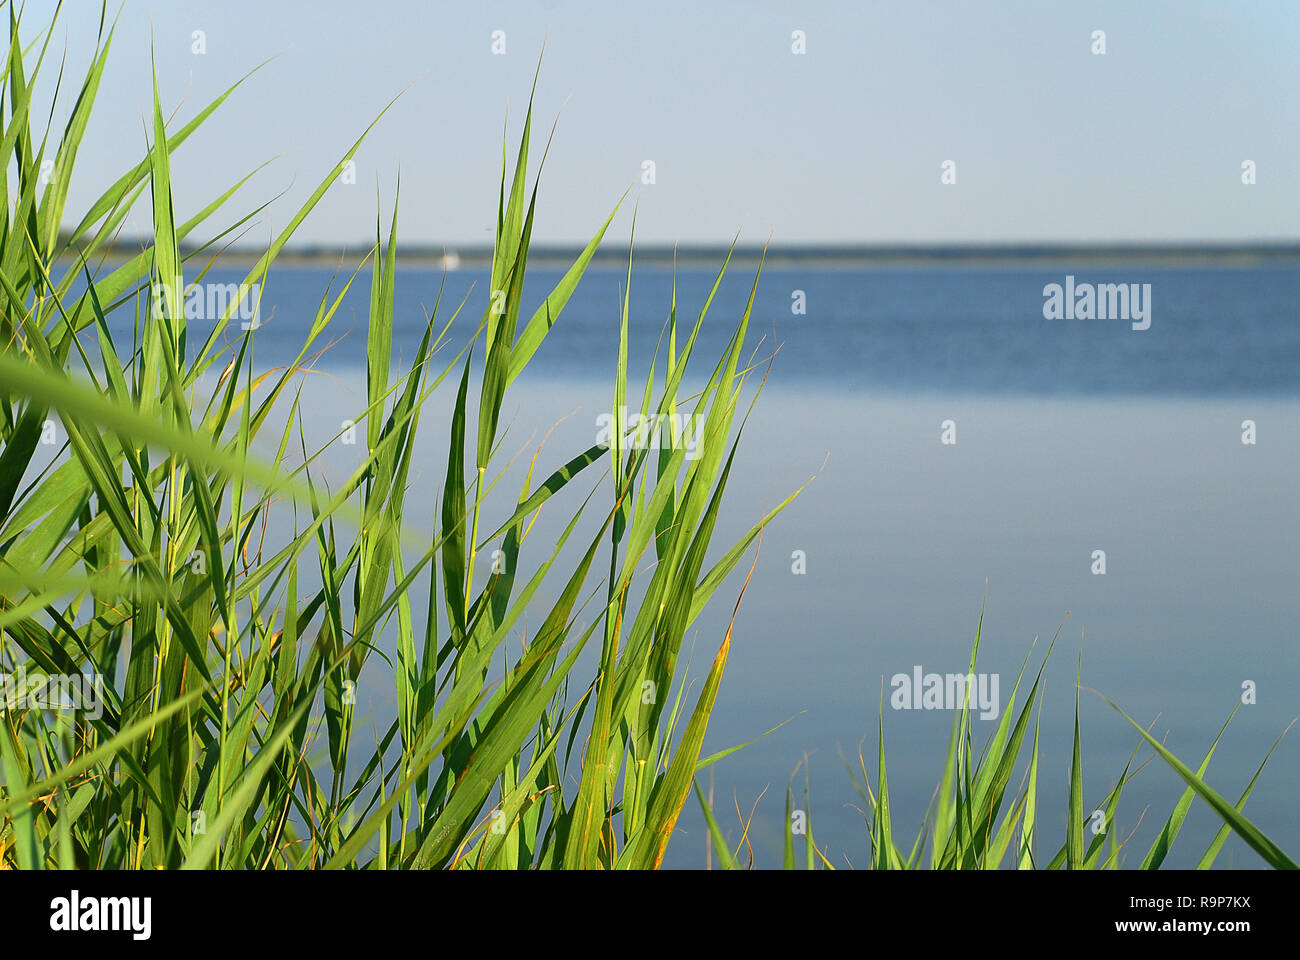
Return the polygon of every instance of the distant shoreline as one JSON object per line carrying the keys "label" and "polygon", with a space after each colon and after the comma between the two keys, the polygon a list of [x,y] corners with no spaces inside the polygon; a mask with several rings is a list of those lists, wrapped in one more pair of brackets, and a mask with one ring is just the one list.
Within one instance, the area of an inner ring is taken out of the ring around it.
{"label": "distant shoreline", "polygon": [[[1300,263],[1300,242],[1285,241],[1272,243],[1067,244],[893,245],[793,245],[767,248],[766,265],[773,269],[805,267],[834,268],[1063,265],[1074,267],[1144,264],[1156,266],[1243,266]],[[432,269],[484,269],[491,264],[491,247],[437,248],[399,245],[398,260],[400,267]],[[720,266],[730,248],[716,245],[681,245],[676,247],[646,244],[635,247],[633,265],[692,268]],[[343,266],[354,267],[368,255],[370,247],[304,247],[280,252],[276,266],[333,268]],[[530,266],[568,268],[583,251],[579,245],[532,246],[529,253]],[[609,240],[592,256],[591,268],[627,268],[627,246]],[[225,267],[252,267],[262,254],[252,250],[227,250],[218,254],[217,265]],[[761,245],[737,246],[732,253],[732,265],[756,265],[765,254]],[[120,243],[98,255],[117,261],[137,255],[149,245],[144,243]],[[211,251],[182,247],[184,257],[205,261],[212,256]]]}

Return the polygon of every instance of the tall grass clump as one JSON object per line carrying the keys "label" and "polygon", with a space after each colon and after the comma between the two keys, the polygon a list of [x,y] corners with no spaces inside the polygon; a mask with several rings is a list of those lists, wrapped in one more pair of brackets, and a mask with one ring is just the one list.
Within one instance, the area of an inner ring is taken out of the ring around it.
{"label": "tall grass clump", "polygon": [[[105,678],[101,715],[18,707],[0,714],[0,866],[28,868],[657,868],[699,767],[704,737],[733,639],[727,628],[698,693],[688,698],[678,658],[685,633],[787,499],[724,550],[712,538],[745,415],[740,402],[752,369],[742,359],[753,293],[722,355],[689,396],[682,387],[713,293],[679,329],[675,294],[668,313],[662,370],[657,350],[639,407],[644,416],[690,408],[705,423],[698,457],[668,436],[654,451],[622,433],[565,457],[539,450],[509,514],[489,516],[482,502],[500,475],[502,399],[558,321],[615,214],[611,214],[554,289],[528,312],[523,297],[538,186],[528,187],[531,106],[511,169],[503,158],[490,286],[451,309],[436,305],[408,370],[394,367],[397,204],[370,260],[363,461],[339,488],[326,490],[312,472],[325,450],[306,450],[297,383],[363,266],[323,293],[294,364],[266,371],[253,362],[254,331],[230,327],[234,302],[209,332],[191,328],[171,291],[203,278],[221,245],[250,218],[218,231],[209,227],[247,175],[195,213],[174,209],[170,172],[177,151],[244,79],[181,124],[166,124],[155,79],[148,152],[84,212],[64,206],[114,33],[106,17],[64,131],[33,132],[32,85],[47,73],[51,28],[24,52],[13,4],[4,74],[0,179],[9,200],[0,233],[0,666],[36,678],[89,674]],[[445,381],[446,472],[419,480],[418,497],[436,501],[434,529],[415,529],[405,515],[419,428]],[[278,255],[360,146],[360,139],[337,161],[247,274],[246,284],[264,284]],[[396,707],[373,738],[356,735],[355,691],[362,674],[393,685]],[[109,256],[128,210],[147,200],[154,230],[148,246],[115,266]],[[586,494],[554,543],[536,543],[531,524],[569,484]],[[613,409],[623,409],[628,381],[628,299],[623,294]],[[62,428],[54,457],[38,442],[56,420]],[[110,316],[129,319],[130,344],[110,333]],[[286,537],[266,539],[271,516],[290,520]],[[571,537],[582,559],[565,568],[557,558]],[[474,576],[489,552],[500,551],[489,576]],[[379,652],[381,635],[396,648],[392,659]],[[574,669],[586,649],[595,671]]]}
{"label": "tall grass clump", "polygon": [[[610,440],[556,456],[539,446],[509,510],[487,506],[506,473],[501,415],[510,386],[523,374],[563,312],[623,202],[618,203],[553,290],[524,305],[538,184],[529,185],[531,99],[512,164],[503,148],[489,285],[450,307],[437,300],[405,369],[395,361],[396,201],[365,262],[323,291],[292,363],[267,369],[255,362],[256,330],[232,327],[238,297],[204,329],[188,324],[180,292],[204,278],[258,210],[213,227],[249,172],[194,212],[174,209],[170,168],[184,142],[248,79],[243,78],[183,123],[166,123],[156,80],[144,155],[83,212],[67,210],[68,193],[115,33],[102,8],[96,51],[78,84],[51,53],[52,23],[24,50],[14,5],[1,1],[10,35],[0,88],[0,492],[0,867],[143,869],[658,868],[698,771],[733,752],[701,753],[733,638],[728,625],[697,692],[678,661],[685,635],[791,498],[761,516],[734,544],[713,541],[747,410],[742,401],[756,369],[744,352],[758,275],[723,352],[701,370],[694,348],[731,256],[691,321],[679,324],[676,286],[640,398],[638,428],[627,430],[631,257],[618,315]],[[890,809],[882,716],[874,781],[858,757],[873,868],[1117,867],[1123,844],[1114,831],[1085,832],[1096,809],[1110,825],[1132,762],[1097,806],[1084,806],[1077,705],[1065,843],[1038,848],[1037,785],[1042,668],[1021,697],[1024,667],[997,729],[977,755],[967,707],[955,717],[939,790],[918,835],[907,844]],[[359,465],[332,489],[319,476],[331,442],[308,449],[300,383],[330,339],[339,306],[368,269],[365,402],[353,420],[366,439]],[[1256,780],[1232,803],[1203,780],[1218,738],[1194,771],[1134,722],[1142,738],[1187,786],[1141,866],[1160,867],[1197,796],[1224,822],[1200,865],[1211,865],[1231,830],[1274,868],[1296,865],[1241,812]],[[249,270],[243,288],[262,290],[286,244],[354,157],[367,131],[331,167]],[[75,711],[12,695],[11,676],[25,677],[24,694],[61,678],[99,677],[99,709]],[[362,676],[369,685],[392,683],[393,710],[362,735],[355,702]],[[64,129],[35,128],[33,85],[57,70],[55,103],[69,103]],[[153,236],[125,257],[119,234],[130,211],[148,203]],[[721,866],[740,865],[701,791],[695,790]],[[427,447],[432,414],[446,467],[433,478],[411,469]],[[676,434],[680,408],[702,426],[697,447]],[[435,506],[427,527],[411,522],[408,495]],[[788,793],[783,865],[796,863]],[[804,866],[830,866],[808,833]],[[544,511],[558,535],[541,543],[533,525]],[[723,602],[739,604],[749,577]],[[664,433],[651,445],[644,424]]]}
{"label": "tall grass clump", "polygon": [[[1271,868],[1293,870],[1298,865],[1242,813],[1269,758],[1295,721],[1272,744],[1235,803],[1227,800],[1204,780],[1220,739],[1237,711],[1233,708],[1195,771],[1109,699],[1102,696],[1140,735],[1123,771],[1095,803],[1085,804],[1078,705],[1082,688],[1075,676],[1073,729],[1064,841],[1049,840],[1044,848],[1038,809],[1039,733],[1043,701],[1043,670],[1060,633],[1059,628],[1027,690],[1021,693],[1029,658],[1022,665],[997,727],[977,753],[969,682],[964,686],[964,701],[954,717],[940,780],[920,827],[910,840],[897,827],[898,814],[891,809],[886,762],[883,699],[881,706],[874,777],[861,749],[848,771],[860,799],[867,830],[867,867],[875,870],[1114,869],[1131,864],[1142,870],[1161,869],[1196,797],[1204,801],[1223,823],[1196,863],[1196,869],[1211,869],[1232,831]],[[1124,787],[1157,756],[1187,785],[1149,848],[1135,865],[1128,846],[1133,834],[1121,836],[1116,817]],[[802,857],[797,857],[795,831],[791,829],[792,792],[787,788],[782,866],[788,870],[826,868],[835,868],[814,839],[810,825],[801,831]],[[695,791],[721,868],[736,869],[748,844],[748,824],[743,823],[741,844],[730,844],[703,793]],[[983,624],[981,611],[966,676],[974,677]],[[1143,746],[1154,751],[1149,759],[1134,767]]]}

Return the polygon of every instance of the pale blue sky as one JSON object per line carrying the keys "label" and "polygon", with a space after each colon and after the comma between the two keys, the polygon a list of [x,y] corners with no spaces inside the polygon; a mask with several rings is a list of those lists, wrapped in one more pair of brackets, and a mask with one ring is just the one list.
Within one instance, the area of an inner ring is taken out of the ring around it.
{"label": "pale blue sky", "polygon": [[[512,152],[540,47],[547,41],[534,117],[539,137],[560,117],[540,193],[535,242],[585,241],[649,158],[656,163],[657,183],[640,189],[639,239],[651,242],[727,242],[739,228],[750,242],[910,242],[1249,239],[1300,237],[1300,3],[1157,0],[1114,2],[738,2],[419,2],[126,0],[98,109],[78,165],[68,210],[76,213],[142,154],[150,102],[149,51],[152,34],[164,107],[185,117],[257,63],[278,53],[177,153],[173,168],[178,214],[186,217],[261,161],[278,157],[233,203],[231,217],[287,189],[250,238],[259,242],[284,221],[385,103],[409,86],[358,154],[358,185],[336,187],[299,232],[299,242],[359,244],[373,234],[376,176],[388,200],[401,169],[401,239],[414,243],[489,243],[492,234],[503,125],[509,107]],[[99,4],[71,0],[55,34],[79,77],[93,45]],[[54,4],[28,0],[25,23],[29,37]],[[791,54],[791,30],[806,30],[807,54]],[[1241,185],[1241,162],[1256,161],[1258,184]],[[1089,52],[1094,29],[1106,30],[1106,56]],[[940,164],[957,163],[957,184],[940,184]],[[506,31],[506,56],[491,53],[493,30]],[[207,54],[192,54],[192,30],[205,30]],[[147,232],[147,201],[133,222]]]}

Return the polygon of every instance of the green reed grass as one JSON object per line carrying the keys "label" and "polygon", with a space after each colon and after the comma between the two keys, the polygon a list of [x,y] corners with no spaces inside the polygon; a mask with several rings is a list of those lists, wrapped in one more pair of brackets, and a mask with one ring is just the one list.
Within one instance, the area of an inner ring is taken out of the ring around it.
{"label": "green reed grass", "polygon": [[[193,243],[247,176],[187,221],[178,222],[169,185],[173,154],[238,84],[176,129],[165,124],[156,82],[149,154],[111,186],[71,230],[61,232],[67,188],[113,36],[106,19],[63,137],[34,139],[28,115],[53,31],[24,53],[12,4],[0,149],[18,180],[0,230],[0,662],[35,675],[97,673],[108,680],[103,717],[16,708],[3,714],[0,864],[27,868],[530,867],[658,867],[697,770],[727,754],[699,756],[730,646],[728,628],[693,706],[677,659],[685,633],[787,498],[706,567],[745,412],[740,401],[753,368],[741,357],[754,293],[701,391],[681,393],[699,333],[727,263],[683,339],[673,296],[663,380],[655,392],[656,353],[640,408],[643,415],[689,406],[705,423],[700,457],[666,436],[655,452],[623,435],[560,459],[538,448],[512,513],[491,516],[482,504],[499,472],[502,400],[560,317],[619,206],[543,302],[526,314],[523,293],[538,187],[528,188],[531,106],[511,170],[504,154],[491,279],[480,320],[448,363],[434,361],[476,303],[434,308],[409,371],[392,373],[397,207],[373,248],[367,344],[366,458],[339,490],[323,490],[311,474],[325,450],[306,451],[296,383],[361,269],[324,293],[293,365],[259,372],[252,358],[253,330],[223,341],[236,303],[199,344],[175,300],[159,293],[203,278],[221,244],[249,218]],[[404,516],[421,417],[443,381],[455,387],[434,529],[414,529]],[[354,692],[362,672],[393,677],[397,710],[372,743],[357,737]],[[112,270],[107,255],[128,210],[147,193],[153,208],[153,242]],[[337,161],[249,273],[246,283],[262,283],[287,241],[354,155],[361,139]],[[554,544],[524,542],[551,497],[574,482],[590,489]],[[59,417],[68,439],[51,465],[35,458],[44,422]],[[262,542],[271,510],[293,511],[294,533],[280,544]],[[614,409],[626,398],[628,301],[624,296]],[[276,410],[286,416],[271,459],[253,456]],[[135,319],[132,344],[116,343],[106,318],[115,311]],[[595,529],[576,568],[559,567],[561,547]],[[476,425],[467,414],[474,351],[482,350]],[[587,645],[600,654],[594,676],[573,670]],[[474,570],[494,547],[502,559],[481,583]],[[395,658],[376,664],[379,635],[395,639]],[[411,594],[427,600],[427,617],[417,622]],[[42,160],[53,153],[55,177],[42,181]],[[585,629],[576,617],[593,603],[597,612]]]}
{"label": "green reed grass", "polygon": [[[1297,864],[1241,813],[1267,762],[1290,726],[1274,741],[1235,804],[1222,797],[1204,778],[1220,739],[1237,711],[1234,707],[1195,772],[1110,700],[1102,696],[1140,735],[1122,773],[1097,804],[1085,805],[1078,706],[1081,687],[1076,676],[1072,754],[1070,766],[1065,840],[1049,859],[1041,856],[1038,811],[1039,727],[1042,709],[1043,670],[1060,633],[1059,627],[1016,711],[1028,658],[1021,668],[998,725],[979,755],[975,753],[969,684],[961,710],[955,712],[940,782],[920,827],[909,844],[896,828],[887,781],[883,702],[878,730],[875,788],[862,750],[848,772],[862,801],[868,834],[868,866],[873,869],[1064,869],[1073,870],[1118,869],[1129,854],[1115,820],[1123,788],[1146,763],[1132,767],[1143,744],[1150,747],[1187,785],[1137,868],[1151,871],[1162,866],[1196,797],[1205,801],[1223,822],[1195,868],[1210,869],[1232,830],[1273,869],[1297,869]],[[721,867],[734,870],[747,843],[748,824],[743,824],[741,844],[730,845],[704,795],[696,791]],[[791,828],[792,793],[787,787],[782,867],[797,870],[795,833]],[[808,868],[833,868],[808,827],[801,838]],[[982,610],[966,675],[974,674],[983,625]],[[1097,811],[1105,816],[1100,830],[1090,829]],[[1017,770],[1023,771],[1014,789],[1012,783]]]}
{"label": "green reed grass", "polygon": [[[370,267],[364,460],[336,491],[312,478],[329,445],[307,452],[298,384],[365,263],[323,292],[294,364],[260,371],[253,360],[254,331],[229,331],[235,301],[200,343],[165,290],[203,280],[223,245],[261,211],[211,226],[254,169],[181,221],[170,194],[173,156],[246,77],[180,125],[166,123],[156,82],[148,153],[76,219],[65,202],[113,38],[113,26],[101,11],[98,49],[78,86],[60,64],[58,90],[75,92],[66,128],[33,133],[33,83],[48,75],[53,23],[24,51],[14,5],[3,2],[11,35],[0,85],[0,185],[8,198],[0,222],[0,666],[38,676],[95,673],[107,679],[103,716],[13,708],[0,725],[0,866],[30,868],[657,868],[698,771],[740,747],[700,757],[733,637],[728,627],[693,703],[678,661],[684,635],[790,497],[763,516],[710,566],[714,530],[747,413],[740,400],[755,368],[743,354],[754,291],[700,391],[684,396],[682,384],[729,256],[688,330],[669,303],[661,381],[657,348],[639,412],[670,415],[687,406],[705,422],[699,458],[668,436],[655,452],[621,434],[565,458],[538,448],[511,513],[495,516],[483,504],[500,475],[502,400],[558,321],[622,202],[550,293],[528,314],[523,292],[538,186],[528,187],[531,105],[512,167],[504,150],[490,288],[451,308],[436,304],[409,370],[393,373],[397,202],[376,234]],[[931,867],[1114,865],[1094,840],[1085,850],[1077,735],[1067,844],[1045,865],[1034,854],[1038,718],[1024,788],[1007,793],[1040,688],[1041,669],[1013,725],[1010,708],[982,757],[974,758],[967,710],[956,720],[935,810],[907,854],[896,843],[885,772],[882,725],[875,791],[861,765],[875,866],[919,867],[928,835]],[[1195,793],[1225,820],[1206,866],[1232,828],[1272,866],[1295,866],[1240,813],[1252,787],[1233,805],[1142,731],[1189,787],[1143,866],[1159,866]],[[414,529],[405,512],[421,418],[444,383],[449,390],[447,467],[434,489],[435,528]],[[366,133],[333,164],[246,276],[261,285],[286,244],[355,154]],[[397,710],[371,741],[357,735],[354,692],[362,673],[393,682]],[[588,492],[554,544],[530,540],[533,520],[569,484]],[[153,242],[115,266],[110,255],[128,211],[147,197],[153,212]],[[624,288],[613,404],[624,407],[628,373],[628,294]],[[50,463],[37,454],[45,423],[56,416],[67,437]],[[722,866],[739,864],[697,789]],[[271,511],[294,518],[283,542],[264,542]],[[115,341],[108,316],[131,319],[132,343]],[[446,363],[452,325],[474,328]],[[502,559],[480,583],[475,567],[494,548]],[[574,568],[558,563],[570,537],[583,554]],[[830,866],[809,836],[805,867]],[[590,676],[574,669],[586,647],[598,661]],[[469,423],[469,390],[478,390],[477,423]],[[784,865],[795,866],[793,836],[786,836]],[[396,644],[391,660],[378,651],[381,635]]]}

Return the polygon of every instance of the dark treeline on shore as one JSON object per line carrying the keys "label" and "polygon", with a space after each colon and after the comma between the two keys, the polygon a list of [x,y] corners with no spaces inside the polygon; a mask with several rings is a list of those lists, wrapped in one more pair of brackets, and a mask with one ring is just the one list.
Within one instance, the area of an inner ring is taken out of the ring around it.
{"label": "dark treeline on shore", "polygon": [[[1272,241],[1133,243],[1028,243],[1022,242],[955,244],[902,243],[888,244],[771,244],[766,247],[766,265],[778,268],[815,263],[819,266],[996,265],[1067,264],[1081,266],[1135,261],[1167,265],[1280,263],[1300,261],[1300,240]],[[400,244],[403,264],[475,268],[490,265],[493,253],[490,245]],[[637,244],[634,261],[643,265],[716,266],[730,247],[726,244]],[[313,265],[350,260],[369,251],[371,244],[358,242],[354,245],[300,245],[285,249],[277,261],[282,265]],[[529,261],[541,267],[567,267],[582,253],[580,244],[539,244],[530,248]],[[626,266],[627,250],[623,243],[605,241],[592,258],[592,266]],[[220,262],[231,264],[256,261],[263,251],[251,246],[233,246],[220,253]],[[97,252],[126,257],[148,247],[147,239],[120,239]],[[757,263],[765,254],[764,244],[736,244],[731,259],[740,264]],[[215,251],[181,243],[181,255],[200,253],[211,256]]]}

